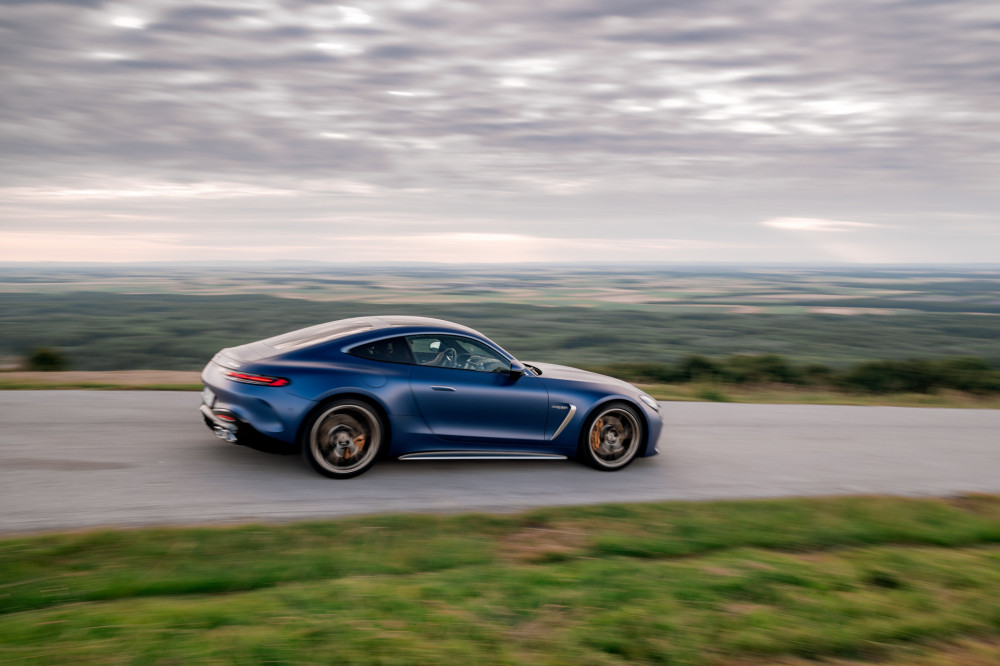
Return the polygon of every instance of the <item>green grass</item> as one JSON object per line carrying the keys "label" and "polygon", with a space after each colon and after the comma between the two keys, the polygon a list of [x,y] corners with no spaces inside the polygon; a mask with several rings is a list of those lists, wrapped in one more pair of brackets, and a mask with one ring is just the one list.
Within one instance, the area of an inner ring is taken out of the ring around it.
{"label": "green grass", "polygon": [[950,390],[944,390],[932,393],[900,393],[878,394],[851,393],[829,389],[775,385],[765,386],[701,383],[684,384],[636,384],[659,401],[703,401],[766,404],[802,404],[958,408],[1000,409],[1000,395],[978,395]]}
{"label": "green grass", "polygon": [[730,402],[732,401],[725,391],[722,386],[708,385],[702,385],[691,386],[694,399],[701,401],[720,402]]}
{"label": "green grass", "polygon": [[950,500],[875,497],[597,506],[538,510],[511,516],[383,516],[272,526],[105,531],[10,538],[0,542],[0,663],[272,663],[690,664],[807,663],[817,659],[894,660],[904,664],[955,643],[978,649],[1000,640],[1000,496],[976,496]]}

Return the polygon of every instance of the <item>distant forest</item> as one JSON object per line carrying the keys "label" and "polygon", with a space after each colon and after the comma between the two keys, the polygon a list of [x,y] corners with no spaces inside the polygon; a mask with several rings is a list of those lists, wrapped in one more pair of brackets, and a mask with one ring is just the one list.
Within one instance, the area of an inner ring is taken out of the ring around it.
{"label": "distant forest", "polygon": [[864,361],[903,359],[941,359],[966,356],[979,357],[993,367],[1000,365],[1000,316],[934,311],[907,312],[884,316],[795,313],[658,312],[647,309],[523,305],[506,303],[456,303],[378,304],[340,301],[328,302],[260,295],[127,294],[75,291],[56,293],[0,293],[0,356],[21,359],[42,346],[62,352],[73,370],[142,369],[200,370],[216,351],[316,323],[352,316],[398,313],[432,316],[460,322],[482,331],[519,358],[591,367],[630,364],[676,364],[693,355],[723,358],[742,355],[779,355],[794,365],[823,364],[842,369]]}

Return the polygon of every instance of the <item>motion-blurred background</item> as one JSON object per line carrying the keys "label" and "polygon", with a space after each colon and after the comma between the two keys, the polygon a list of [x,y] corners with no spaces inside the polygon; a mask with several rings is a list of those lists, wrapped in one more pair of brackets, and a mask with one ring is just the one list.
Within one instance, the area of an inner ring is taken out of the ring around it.
{"label": "motion-blurred background", "polygon": [[[201,426],[196,394],[0,390],[0,514],[6,531],[88,527],[81,532],[0,537],[0,662],[58,664],[595,664],[971,666],[1000,663],[1000,499],[995,494],[916,499],[880,496],[711,502],[710,498],[839,493],[995,493],[1000,395],[1000,3],[992,0],[0,0],[0,388],[199,388],[198,371],[218,350],[323,321],[364,314],[409,313],[451,319],[481,330],[519,358],[588,367],[634,381],[659,400],[847,403],[994,408],[961,410],[666,403],[662,454],[612,476],[554,462],[382,463],[361,479],[328,483],[292,460],[221,444]],[[328,518],[308,523],[90,531],[90,526],[220,520],[288,520]],[[517,515],[361,515],[403,507],[409,511],[535,510]],[[621,504],[672,497],[699,501]]]}
{"label": "motion-blurred background", "polygon": [[[475,3],[441,0],[358,2],[54,2],[6,3],[0,22],[0,161],[0,354],[6,367],[59,367],[89,370],[145,368],[197,370],[215,350],[309,324],[358,314],[405,311],[454,319],[482,329],[520,356],[595,367],[638,380],[731,379],[833,385],[860,362],[915,361],[878,370],[915,377],[890,384],[895,390],[986,389],[994,383],[1000,318],[998,197],[997,8],[992,2],[664,2],[642,0]],[[940,379],[953,371],[985,380]],[[927,363],[971,356],[945,368]]]}

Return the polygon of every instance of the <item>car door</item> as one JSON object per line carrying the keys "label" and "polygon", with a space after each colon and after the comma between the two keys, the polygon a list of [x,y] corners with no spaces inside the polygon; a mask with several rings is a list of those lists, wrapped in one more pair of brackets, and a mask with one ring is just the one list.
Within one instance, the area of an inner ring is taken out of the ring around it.
{"label": "car door", "polygon": [[[417,363],[410,372],[411,390],[419,411],[432,432],[443,439],[468,442],[489,446],[540,443],[544,438],[548,406],[548,393],[538,377],[528,374],[513,378],[510,373],[511,361],[500,352],[477,340],[458,335],[443,334],[407,336]],[[454,350],[454,358],[449,362],[449,350]]]}

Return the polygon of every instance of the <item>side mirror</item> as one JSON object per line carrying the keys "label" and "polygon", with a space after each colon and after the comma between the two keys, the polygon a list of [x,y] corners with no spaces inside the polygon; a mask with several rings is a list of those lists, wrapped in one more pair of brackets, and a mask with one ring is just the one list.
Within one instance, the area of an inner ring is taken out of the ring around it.
{"label": "side mirror", "polygon": [[518,361],[513,361],[510,369],[509,374],[512,380],[516,380],[523,376],[526,370],[525,366]]}

